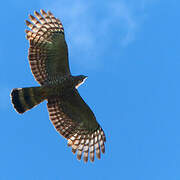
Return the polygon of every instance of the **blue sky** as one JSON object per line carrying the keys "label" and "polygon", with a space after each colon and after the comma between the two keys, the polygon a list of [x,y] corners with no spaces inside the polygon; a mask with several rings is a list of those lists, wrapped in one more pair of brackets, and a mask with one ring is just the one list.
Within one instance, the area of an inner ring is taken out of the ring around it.
{"label": "blue sky", "polygon": [[[98,1],[68,0],[20,1],[5,0],[1,4],[0,15],[1,19],[0,64],[0,109],[1,115],[0,138],[0,180],[38,180],[84,179],[110,180],[108,179],[139,180],[180,180],[180,174],[180,74],[180,2],[176,0],[140,0]],[[53,11],[54,15],[61,19],[65,28],[66,38],[69,48],[70,67],[73,74],[81,74],[88,75],[88,80],[79,89],[80,93],[95,113],[98,121],[104,129],[107,138],[106,153],[101,160],[97,160],[93,163],[87,163],[79,162],[66,145],[66,141],[56,132],[49,119],[45,102],[28,112],[22,115],[17,114],[12,107],[9,95],[12,88],[21,87],[38,86],[31,73],[27,59],[28,43],[25,37],[25,20],[31,12],[42,9]]]}

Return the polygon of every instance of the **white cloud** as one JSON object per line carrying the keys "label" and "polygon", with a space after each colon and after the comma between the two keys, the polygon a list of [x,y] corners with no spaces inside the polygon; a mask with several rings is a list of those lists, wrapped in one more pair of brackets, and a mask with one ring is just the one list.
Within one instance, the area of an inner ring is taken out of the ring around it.
{"label": "white cloud", "polygon": [[138,20],[137,20],[135,15],[133,14],[133,10],[131,10],[129,6],[122,1],[118,1],[120,2],[112,3],[110,6],[110,10],[112,11],[111,20],[120,21],[119,26],[118,26],[120,31],[121,27],[124,27],[125,31],[124,35],[121,39],[121,44],[125,46],[126,45],[127,45],[133,41],[135,37],[134,37],[139,24],[138,25]]}

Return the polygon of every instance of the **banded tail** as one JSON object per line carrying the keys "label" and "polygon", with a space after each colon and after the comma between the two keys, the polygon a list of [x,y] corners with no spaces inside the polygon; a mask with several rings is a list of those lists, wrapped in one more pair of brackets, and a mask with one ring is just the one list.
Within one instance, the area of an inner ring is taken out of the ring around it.
{"label": "banded tail", "polygon": [[46,97],[44,91],[43,92],[44,88],[42,87],[31,87],[29,88],[16,88],[12,90],[11,95],[11,99],[14,107],[18,113],[23,113],[28,110],[29,110],[40,103],[46,99]]}

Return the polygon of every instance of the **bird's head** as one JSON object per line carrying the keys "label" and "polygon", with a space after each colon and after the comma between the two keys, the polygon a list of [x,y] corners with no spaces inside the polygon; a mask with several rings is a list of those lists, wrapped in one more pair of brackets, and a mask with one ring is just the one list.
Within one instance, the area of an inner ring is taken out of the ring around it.
{"label": "bird's head", "polygon": [[75,82],[75,85],[76,89],[82,84],[84,83],[87,78],[87,76],[81,75],[77,76],[75,76],[75,80],[74,78]]}

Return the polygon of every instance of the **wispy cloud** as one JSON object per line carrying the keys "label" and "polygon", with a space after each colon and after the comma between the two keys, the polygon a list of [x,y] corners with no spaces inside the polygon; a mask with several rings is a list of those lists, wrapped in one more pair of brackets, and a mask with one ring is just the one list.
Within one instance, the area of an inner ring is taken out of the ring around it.
{"label": "wispy cloud", "polygon": [[55,15],[61,19],[65,27],[66,37],[69,47],[73,53],[75,57],[81,56],[81,63],[87,64],[89,62],[85,61],[88,54],[92,57],[91,65],[93,60],[96,61],[96,65],[101,62],[95,60],[100,58],[103,53],[109,49],[109,45],[114,43],[114,45],[121,47],[125,47],[135,40],[136,33],[140,25],[140,20],[136,13],[137,9],[135,5],[133,8],[123,0],[116,2],[103,3],[99,4],[97,2],[78,0],[76,1],[64,0],[59,3],[59,1],[52,1],[52,3],[49,2],[48,6],[43,1],[42,6],[43,8],[51,10]]}

